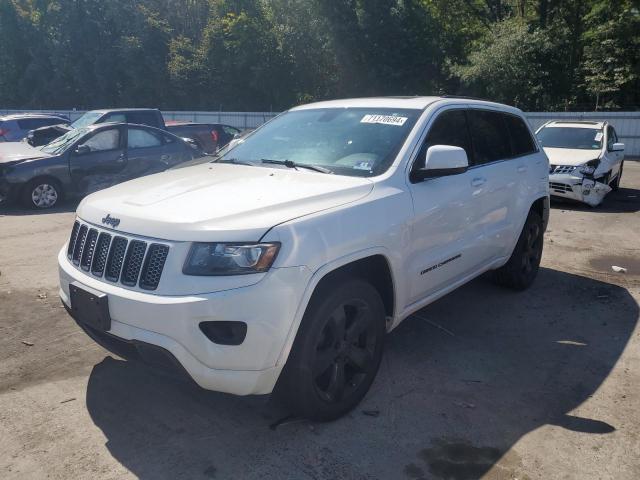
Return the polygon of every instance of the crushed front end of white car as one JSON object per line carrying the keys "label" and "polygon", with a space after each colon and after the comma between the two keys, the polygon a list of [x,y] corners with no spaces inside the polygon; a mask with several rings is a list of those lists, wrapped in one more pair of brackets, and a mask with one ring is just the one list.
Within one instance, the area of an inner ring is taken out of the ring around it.
{"label": "crushed front end of white car", "polygon": [[549,178],[550,194],[555,197],[565,198],[585,203],[593,207],[597,206],[603,201],[605,196],[611,191],[611,187],[607,183],[608,178],[606,174],[601,174],[599,166],[594,166],[594,162],[588,162],[580,166],[564,165],[550,165]]}

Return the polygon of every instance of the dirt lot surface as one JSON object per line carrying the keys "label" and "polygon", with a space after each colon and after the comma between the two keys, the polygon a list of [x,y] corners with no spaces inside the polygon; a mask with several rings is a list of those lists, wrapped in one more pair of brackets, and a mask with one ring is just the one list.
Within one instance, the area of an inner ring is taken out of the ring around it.
{"label": "dirt lot surface", "polygon": [[[52,213],[30,214],[17,210],[0,211],[0,479],[127,479],[245,479],[364,479],[630,479],[640,479],[640,329],[638,325],[640,293],[640,163],[626,162],[622,188],[597,209],[556,203],[552,210],[541,272],[533,288],[518,294],[498,288],[482,277],[409,318],[389,336],[381,371],[365,401],[347,417],[325,425],[293,420],[273,426],[285,414],[266,397],[241,398],[199,390],[111,356],[88,339],[67,315],[58,300],[56,255],[71,230],[74,206]],[[612,272],[611,265],[627,267],[627,274]]]}

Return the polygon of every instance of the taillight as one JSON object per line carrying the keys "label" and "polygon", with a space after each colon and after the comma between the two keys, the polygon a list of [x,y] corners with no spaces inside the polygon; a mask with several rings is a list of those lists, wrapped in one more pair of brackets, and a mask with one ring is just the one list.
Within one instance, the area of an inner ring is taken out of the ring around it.
{"label": "taillight", "polygon": [[0,128],[0,136],[4,136],[7,132],[8,134],[8,130]]}
{"label": "taillight", "polygon": [[217,143],[219,140],[219,135],[217,131],[216,130],[212,130],[211,132],[211,136],[213,140],[213,141]]}

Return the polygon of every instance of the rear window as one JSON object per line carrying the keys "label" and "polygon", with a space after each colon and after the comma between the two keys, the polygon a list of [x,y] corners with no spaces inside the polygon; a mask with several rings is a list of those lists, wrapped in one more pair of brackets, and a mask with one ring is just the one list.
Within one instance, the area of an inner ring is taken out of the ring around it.
{"label": "rear window", "polygon": [[484,164],[508,158],[512,156],[510,139],[503,117],[504,115],[498,112],[478,110],[468,110],[468,118],[474,152],[474,164]]}
{"label": "rear window", "polygon": [[30,130],[38,128],[45,126],[61,124],[66,123],[64,120],[56,118],[30,118],[28,119],[17,120],[18,126],[21,130]]}
{"label": "rear window", "polygon": [[159,123],[157,115],[153,112],[127,112],[127,119],[129,123],[140,124],[154,126],[158,126]]}
{"label": "rear window", "polygon": [[514,115],[504,115],[505,122],[506,122],[511,139],[511,143],[512,151],[514,156],[521,156],[530,154],[536,152],[536,147],[529,130],[523,119]]}

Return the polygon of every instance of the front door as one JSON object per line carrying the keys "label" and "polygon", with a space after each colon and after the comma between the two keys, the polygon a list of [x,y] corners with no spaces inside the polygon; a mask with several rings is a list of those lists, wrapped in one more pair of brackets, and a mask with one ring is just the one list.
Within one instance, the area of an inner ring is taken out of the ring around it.
{"label": "front door", "polygon": [[126,168],[127,161],[122,128],[118,126],[114,126],[96,131],[83,138],[70,154],[69,165],[71,178],[74,191],[80,194],[87,194],[119,183]]}
{"label": "front door", "polygon": [[[410,273],[408,306],[453,283],[473,270],[483,260],[478,257],[473,240],[477,233],[472,230],[477,223],[480,208],[473,194],[474,190],[473,183],[476,173],[469,169],[466,173],[428,179],[415,183],[409,183],[414,209],[414,216],[411,232],[410,250],[405,258],[405,270]],[[434,145],[449,145],[464,148],[470,161],[473,157],[468,131],[465,111],[461,109],[450,109],[440,112],[430,128],[412,169],[418,168],[424,161],[428,147]]]}

